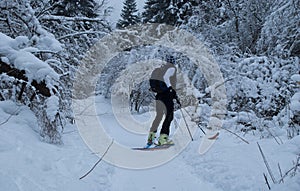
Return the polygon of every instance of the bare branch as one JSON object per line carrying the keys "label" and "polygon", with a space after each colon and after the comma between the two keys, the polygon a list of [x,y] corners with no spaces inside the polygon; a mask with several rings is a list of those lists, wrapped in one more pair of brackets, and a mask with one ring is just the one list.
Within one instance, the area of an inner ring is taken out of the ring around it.
{"label": "bare branch", "polygon": [[[49,1],[44,7],[36,16],[38,18],[42,16],[43,16],[43,14],[57,6],[59,3],[59,1],[55,2],[52,6]],[[47,5],[51,5],[49,6],[47,8]]]}
{"label": "bare branch", "polygon": [[6,120],[0,123],[0,127],[1,126],[8,122],[11,118],[13,116],[17,114],[17,111],[18,113],[20,109],[20,105]]}
{"label": "bare branch", "polygon": [[234,135],[239,138],[246,143],[249,144],[249,142],[237,134],[233,132],[228,129],[221,127],[223,129]]}
{"label": "bare branch", "polygon": [[267,185],[269,190],[271,190],[271,188],[266,175],[267,174],[263,173],[265,181]]}
{"label": "bare branch", "polygon": [[300,154],[299,154],[295,165],[285,173],[282,177],[278,182],[283,182],[283,180],[290,172],[294,170],[295,172],[300,165],[299,162],[300,158]]}
{"label": "bare branch", "polygon": [[263,152],[258,142],[257,143],[257,144],[259,148],[261,154],[265,164],[269,174],[274,184],[276,183],[274,176],[269,165]]}
{"label": "bare branch", "polygon": [[278,164],[279,171],[281,178],[281,181],[278,182],[280,183],[282,181],[283,184],[283,178],[282,180],[283,177],[281,168],[279,162]]}
{"label": "bare branch", "polygon": [[99,164],[107,153],[110,148],[112,145],[114,141],[113,139],[112,141],[102,156],[94,165],[86,174],[79,178],[80,180],[84,178],[93,171],[95,167]]}

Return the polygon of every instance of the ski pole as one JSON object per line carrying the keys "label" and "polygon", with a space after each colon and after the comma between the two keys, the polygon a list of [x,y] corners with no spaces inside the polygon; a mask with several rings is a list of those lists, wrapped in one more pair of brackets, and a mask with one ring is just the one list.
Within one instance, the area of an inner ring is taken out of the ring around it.
{"label": "ski pole", "polygon": [[193,138],[189,128],[186,120],[182,110],[180,106],[180,110],[184,120],[186,126],[192,141],[193,141]]}
{"label": "ski pole", "polygon": [[[203,129],[200,125],[200,123],[197,124],[200,129],[204,135],[206,135],[205,131]],[[183,108],[188,115],[192,118],[192,117],[188,111],[184,108]]]}
{"label": "ski pole", "polygon": [[181,104],[177,98],[176,100],[177,102],[180,106],[180,110],[185,123],[187,129],[192,141],[194,140],[190,131],[190,129],[188,125],[182,110],[181,105]]}

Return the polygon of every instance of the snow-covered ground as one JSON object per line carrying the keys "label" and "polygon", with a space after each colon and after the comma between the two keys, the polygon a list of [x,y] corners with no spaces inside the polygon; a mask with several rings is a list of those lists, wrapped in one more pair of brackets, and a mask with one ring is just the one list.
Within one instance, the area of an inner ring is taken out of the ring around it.
{"label": "snow-covered ground", "polygon": [[[39,140],[37,122],[32,112],[25,106],[19,106],[10,101],[0,102],[0,132],[1,136],[0,143],[0,190],[15,191],[56,191],[71,190],[75,191],[110,190],[114,191],[129,190],[162,190],[185,191],[200,190],[215,191],[268,190],[262,173],[266,174],[273,190],[279,190],[292,191],[299,190],[300,184],[299,176],[285,179],[284,184],[273,185],[257,146],[257,141],[262,148],[276,180],[280,180],[280,174],[278,168],[279,163],[283,174],[292,167],[300,148],[300,135],[291,140],[286,140],[284,133],[281,137],[283,144],[278,145],[274,139],[260,139],[248,133],[245,137],[251,144],[247,144],[223,129],[218,139],[211,149],[205,155],[199,155],[197,151],[203,136],[199,129],[194,135],[194,140],[177,156],[172,160],[162,165],[153,168],[137,170],[119,168],[102,160],[91,173],[80,181],[79,178],[83,175],[100,159],[86,146],[75,125],[70,125],[64,130],[63,137],[64,145],[57,146],[44,143]],[[105,124],[109,124],[111,129],[110,135],[119,142],[139,146],[144,144],[145,137],[132,134],[126,137],[114,117],[111,108],[110,101],[101,97],[96,97],[96,104],[100,120]]]}

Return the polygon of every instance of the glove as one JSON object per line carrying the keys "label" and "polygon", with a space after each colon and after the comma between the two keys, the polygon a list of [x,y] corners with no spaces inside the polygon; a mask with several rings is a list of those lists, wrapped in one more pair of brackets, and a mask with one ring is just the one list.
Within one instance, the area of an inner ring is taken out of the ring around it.
{"label": "glove", "polygon": [[[178,97],[176,91],[170,86],[168,89],[173,99],[179,100],[178,99]],[[178,104],[178,101],[177,102]]]}
{"label": "glove", "polygon": [[181,108],[181,104],[178,97],[177,96],[176,101],[180,108]]}

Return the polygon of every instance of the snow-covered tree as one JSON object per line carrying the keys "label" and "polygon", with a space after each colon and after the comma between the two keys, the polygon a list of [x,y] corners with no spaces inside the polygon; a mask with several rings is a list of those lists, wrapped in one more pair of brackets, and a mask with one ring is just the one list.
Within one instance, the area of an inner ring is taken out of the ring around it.
{"label": "snow-covered tree", "polygon": [[95,0],[61,0],[57,1],[55,0],[51,0],[51,4],[56,6],[55,7],[53,10],[53,14],[55,15],[72,17],[77,16],[85,16],[90,18],[94,18],[98,16],[97,9],[97,4]]}
{"label": "snow-covered tree", "polygon": [[[89,17],[83,14],[79,14],[73,17],[67,16],[63,16],[53,15],[52,11],[46,12],[40,15],[39,19],[44,27],[49,31],[53,33],[59,41],[65,45],[66,53],[64,56],[68,63],[74,66],[79,65],[83,55],[88,49],[104,35],[111,30],[111,28],[105,18],[107,10],[104,3],[107,0],[103,0],[102,3],[97,5],[97,8],[99,16],[94,18]],[[56,4],[53,5],[50,5],[48,9],[53,10],[54,8],[54,15],[55,13]]]}
{"label": "snow-covered tree", "polygon": [[251,0],[247,1],[243,0],[220,0],[216,1],[212,0],[203,0],[199,1],[199,5],[195,7],[194,13],[188,24],[192,29],[201,34],[213,44],[213,46],[221,50],[223,45],[227,49],[229,44],[232,47],[242,53],[247,52],[255,53],[256,49],[255,45],[259,39],[261,30],[267,15],[268,15],[272,2],[265,0],[260,1],[256,0]]}
{"label": "snow-covered tree", "polygon": [[170,25],[180,25],[188,20],[192,13],[192,6],[197,4],[197,1],[177,0],[147,0],[145,4],[145,10],[142,14],[143,18],[143,22],[148,23],[146,22],[155,23],[164,23]]}
{"label": "snow-covered tree", "polygon": [[121,19],[119,20],[117,24],[117,28],[125,28],[125,27],[134,25],[141,21],[140,20],[140,19],[137,13],[138,13],[137,5],[135,0],[125,0],[123,4],[124,4],[121,15]]}
{"label": "snow-covered tree", "polygon": [[1,83],[0,100],[11,100],[29,106],[36,116],[40,127],[40,134],[43,140],[52,143],[61,143],[61,130],[64,126],[65,115],[63,108],[66,103],[64,100],[64,85],[60,83],[60,74],[55,71],[50,65],[56,65],[56,69],[63,69],[59,67],[60,61],[51,56],[55,55],[62,50],[62,45],[55,39],[53,35],[42,28],[38,20],[35,16],[32,8],[28,1],[24,1],[19,3],[10,3],[8,0],[4,5],[0,4],[1,9],[6,9],[15,11],[9,19],[10,27],[20,26],[13,31],[15,38],[12,38],[0,32],[0,44],[1,70],[0,75]]}
{"label": "snow-covered tree", "polygon": [[83,55],[105,32],[111,30],[108,24],[103,18],[105,13],[104,9],[100,9],[100,4],[96,6],[103,12],[97,12],[98,17],[95,18],[84,11],[79,15],[72,17],[54,15],[57,5],[63,1],[53,1],[45,0],[39,1],[35,0],[13,1],[5,0],[0,2],[0,16],[7,19],[0,19],[1,37],[1,46],[0,50],[1,62],[1,84],[0,99],[5,100],[9,99],[29,106],[36,115],[39,123],[41,136],[45,141],[53,143],[61,143],[61,130],[64,126],[67,118],[72,118],[72,113],[70,107],[71,102],[72,80],[76,70],[76,66],[80,63],[80,59]]}
{"label": "snow-covered tree", "polygon": [[264,53],[276,55],[283,57],[295,56],[299,57],[300,53],[300,33],[299,29],[300,23],[300,0],[281,0],[279,1],[273,1],[272,8],[270,14],[267,16],[266,21],[263,25],[262,31],[258,42],[257,43],[257,51],[260,53]]}

